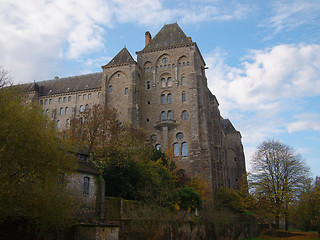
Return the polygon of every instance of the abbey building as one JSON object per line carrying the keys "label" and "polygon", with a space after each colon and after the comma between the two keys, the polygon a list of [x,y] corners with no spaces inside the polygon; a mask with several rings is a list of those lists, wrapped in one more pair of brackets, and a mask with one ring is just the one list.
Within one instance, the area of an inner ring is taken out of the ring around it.
{"label": "abbey building", "polygon": [[178,166],[186,171],[190,177],[199,176],[207,181],[212,192],[221,186],[236,188],[245,170],[245,161],[240,132],[236,130],[228,119],[224,119],[220,114],[218,101],[208,88],[205,72],[205,62],[195,42],[182,31],[177,23],[164,25],[153,39],[148,31],[145,35],[145,48],[137,52],[137,60],[136,62],[126,48],[122,49],[111,61],[102,67],[102,72],[64,78],[56,78],[27,85],[30,96],[41,104],[45,112],[56,124],[58,128],[67,128],[71,120],[86,108],[90,108],[95,104],[106,104],[117,109],[120,121],[129,123],[143,128],[148,131],[155,145],[165,151],[172,147],[176,156],[180,156]]}

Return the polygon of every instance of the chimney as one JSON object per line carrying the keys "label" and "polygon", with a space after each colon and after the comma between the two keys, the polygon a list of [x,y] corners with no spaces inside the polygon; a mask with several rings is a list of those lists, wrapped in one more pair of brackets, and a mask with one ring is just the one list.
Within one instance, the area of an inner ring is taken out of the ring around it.
{"label": "chimney", "polygon": [[145,46],[147,46],[151,40],[152,39],[151,35],[149,31],[145,32]]}

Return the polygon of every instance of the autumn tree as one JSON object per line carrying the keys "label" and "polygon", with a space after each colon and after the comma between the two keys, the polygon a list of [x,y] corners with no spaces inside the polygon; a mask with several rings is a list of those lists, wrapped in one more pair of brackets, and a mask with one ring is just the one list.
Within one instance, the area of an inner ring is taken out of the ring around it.
{"label": "autumn tree", "polygon": [[18,87],[6,87],[0,89],[0,116],[1,120],[0,129],[0,222],[7,223],[10,221],[23,220],[31,224],[47,226],[54,224],[63,225],[72,218],[72,200],[66,191],[60,191],[64,184],[62,180],[62,174],[67,173],[73,169],[74,165],[74,159],[66,150],[66,146],[59,137],[53,124],[46,116],[41,108],[35,104],[26,104],[25,100],[21,94],[22,90]]}
{"label": "autumn tree", "polygon": [[279,229],[281,219],[285,220],[285,229],[288,230],[288,223],[290,208],[301,192],[306,184],[310,181],[309,174],[309,170],[299,154],[296,154],[292,148],[278,141],[272,140],[264,141],[258,148],[252,159],[252,172],[250,176],[250,184],[252,193],[260,203],[263,203],[263,209],[265,209],[265,214],[271,214],[275,221],[275,227]]}

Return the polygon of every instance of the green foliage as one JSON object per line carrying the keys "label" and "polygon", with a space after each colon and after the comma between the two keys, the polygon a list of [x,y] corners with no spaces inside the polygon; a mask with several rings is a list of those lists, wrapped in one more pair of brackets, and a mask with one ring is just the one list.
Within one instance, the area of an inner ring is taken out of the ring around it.
{"label": "green foliage", "polygon": [[61,180],[62,173],[67,173],[74,168],[74,162],[71,156],[66,155],[66,147],[59,137],[51,121],[42,113],[42,109],[35,104],[27,104],[21,96],[21,90],[16,87],[0,88],[0,116],[1,120],[0,131],[0,221],[8,221],[9,217],[12,221],[22,218],[29,222],[46,225],[55,224],[64,224],[72,218],[72,200],[66,192],[60,190],[64,183]]}
{"label": "green foliage", "polygon": [[217,193],[214,198],[215,208],[218,210],[226,210],[230,211],[234,213],[244,213],[246,210],[242,202],[243,197],[235,190],[228,188],[219,188],[218,192]]}
{"label": "green foliage", "polygon": [[200,194],[193,188],[186,186],[180,189],[179,189],[178,193],[180,204],[180,208],[184,210],[188,210],[195,211],[195,209],[200,209],[202,205],[202,200]]}

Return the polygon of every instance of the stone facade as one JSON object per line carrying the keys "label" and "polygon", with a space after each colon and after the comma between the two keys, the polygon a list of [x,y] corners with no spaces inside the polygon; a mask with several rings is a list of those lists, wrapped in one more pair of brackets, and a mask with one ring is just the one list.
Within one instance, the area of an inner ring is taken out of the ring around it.
{"label": "stone facade", "polygon": [[212,194],[220,185],[237,189],[239,181],[245,171],[245,162],[240,132],[236,130],[228,119],[223,119],[220,114],[218,101],[208,88],[205,72],[205,62],[195,42],[182,31],[177,23],[165,25],[152,39],[150,33],[146,31],[145,40],[145,48],[137,53],[137,61],[134,60],[126,48],[122,49],[110,62],[102,67],[102,72],[84,75],[39,82],[26,85],[31,98],[43,106],[45,112],[56,123],[58,128],[68,128],[71,119],[87,107],[91,107],[95,104],[106,104],[117,109],[120,121],[129,123],[143,128],[149,132],[155,146],[165,151],[172,148],[176,156],[180,156],[177,164],[180,168],[185,169],[189,177],[200,176],[208,182]]}

